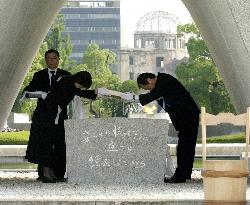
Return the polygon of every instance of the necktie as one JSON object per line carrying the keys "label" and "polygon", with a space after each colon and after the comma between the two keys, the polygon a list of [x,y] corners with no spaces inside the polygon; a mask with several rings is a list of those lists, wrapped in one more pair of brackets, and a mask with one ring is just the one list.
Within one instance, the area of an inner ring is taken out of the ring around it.
{"label": "necktie", "polygon": [[53,87],[56,81],[56,78],[55,71],[50,71],[51,75],[50,83],[51,87]]}

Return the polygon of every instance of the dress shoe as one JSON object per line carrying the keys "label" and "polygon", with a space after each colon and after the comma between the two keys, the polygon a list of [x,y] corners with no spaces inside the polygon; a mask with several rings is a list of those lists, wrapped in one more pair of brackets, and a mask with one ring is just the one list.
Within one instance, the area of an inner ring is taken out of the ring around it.
{"label": "dress shoe", "polygon": [[48,178],[44,176],[42,180],[43,183],[55,183],[58,181],[56,179],[52,178]]}
{"label": "dress shoe", "polygon": [[185,183],[186,182],[186,178],[182,178],[172,177],[170,178],[164,177],[164,183]]}
{"label": "dress shoe", "polygon": [[67,180],[69,179],[62,177],[64,178],[57,178],[57,182],[63,182],[61,183],[66,182],[69,181]]}
{"label": "dress shoe", "polygon": [[42,181],[42,178],[44,177],[40,176],[36,179],[38,181]]}
{"label": "dress shoe", "polygon": [[52,169],[48,167],[43,167],[43,173],[42,182],[45,183],[56,183],[57,181],[57,179],[54,174]]}

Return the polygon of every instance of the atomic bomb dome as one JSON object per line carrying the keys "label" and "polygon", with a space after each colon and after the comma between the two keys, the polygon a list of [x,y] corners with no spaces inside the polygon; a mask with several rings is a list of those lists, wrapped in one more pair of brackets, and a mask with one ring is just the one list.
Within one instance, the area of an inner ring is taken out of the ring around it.
{"label": "atomic bomb dome", "polygon": [[137,27],[134,36],[134,48],[154,48],[175,49],[185,49],[185,41],[183,37],[177,36],[177,27],[180,22],[178,18],[174,15],[164,11],[157,11],[153,12],[150,12],[141,17],[137,23]]}
{"label": "atomic bomb dome", "polygon": [[122,80],[134,79],[135,80],[140,73],[147,72],[156,73],[161,72],[170,74],[175,75],[176,66],[180,63],[187,60],[187,54],[185,44],[185,36],[181,36],[177,35],[177,27],[180,23],[179,19],[174,15],[164,11],[156,11],[147,13],[138,20],[136,29],[134,33],[134,48],[121,48],[118,54],[118,58],[120,61],[120,66],[118,72]]}
{"label": "atomic bomb dome", "polygon": [[141,32],[159,32],[176,34],[176,29],[178,24],[180,24],[180,22],[178,18],[174,15],[164,11],[156,11],[147,13],[142,17],[141,17],[137,23],[136,33]]}

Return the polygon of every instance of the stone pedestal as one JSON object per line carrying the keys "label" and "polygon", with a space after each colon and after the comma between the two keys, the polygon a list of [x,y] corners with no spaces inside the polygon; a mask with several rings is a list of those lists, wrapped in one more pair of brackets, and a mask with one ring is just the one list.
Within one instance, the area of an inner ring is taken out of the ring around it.
{"label": "stone pedestal", "polygon": [[67,120],[65,123],[67,155],[67,170],[69,183],[90,184],[130,185],[131,184],[156,184],[163,183],[163,177],[166,172],[171,172],[172,168],[166,169],[166,156],[169,156],[169,150],[167,144],[168,120],[148,119],[109,118],[103,119]]}

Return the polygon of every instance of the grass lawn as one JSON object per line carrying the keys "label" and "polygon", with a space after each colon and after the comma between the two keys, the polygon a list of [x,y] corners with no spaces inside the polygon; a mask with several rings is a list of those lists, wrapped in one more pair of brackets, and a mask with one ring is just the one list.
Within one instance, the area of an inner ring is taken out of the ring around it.
{"label": "grass lawn", "polygon": [[[28,141],[29,135],[29,131],[21,131],[19,132],[0,132],[0,145],[26,145]],[[244,143],[245,141],[244,133],[239,133],[241,134],[227,135],[211,137],[207,138],[207,143]],[[197,138],[197,143],[201,143],[201,138],[199,138],[198,140]]]}
{"label": "grass lawn", "polygon": [[193,168],[198,168],[198,169],[202,168],[202,159],[197,159],[197,157],[194,161],[193,166]]}
{"label": "grass lawn", "polygon": [[22,169],[37,169],[37,165],[35,164],[30,163],[26,162],[22,163],[0,163],[0,170],[3,169],[19,169],[17,170]]}
{"label": "grass lawn", "polygon": [[29,131],[21,131],[19,132],[0,132],[0,145],[27,145],[28,140],[29,136]]}

